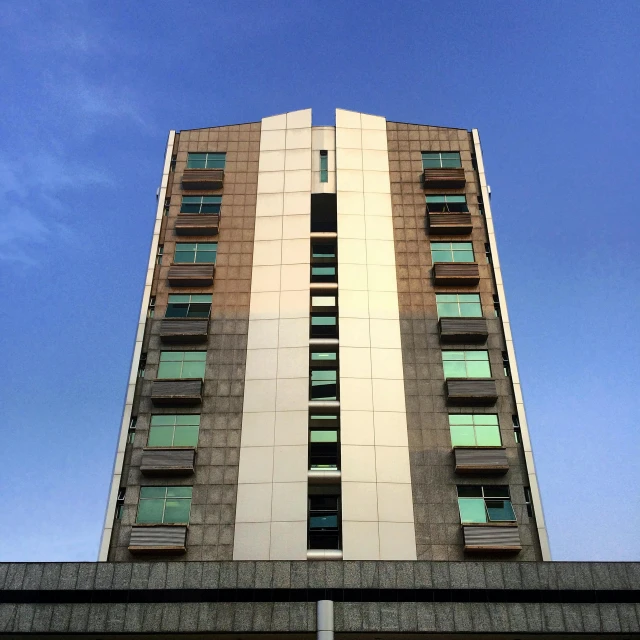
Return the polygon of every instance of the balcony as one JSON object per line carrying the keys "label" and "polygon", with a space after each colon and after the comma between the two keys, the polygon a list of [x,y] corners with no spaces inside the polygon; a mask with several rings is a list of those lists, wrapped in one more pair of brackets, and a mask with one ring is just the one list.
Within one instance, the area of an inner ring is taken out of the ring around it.
{"label": "balcony", "polygon": [[196,236],[202,236],[217,235],[219,231],[220,214],[179,214],[175,224],[175,235]]}
{"label": "balcony", "polygon": [[134,525],[132,528],[128,548],[131,553],[136,554],[152,553],[153,554],[181,554],[186,552],[186,545],[187,525],[161,525]]}
{"label": "balcony", "polygon": [[478,263],[469,262],[440,262],[433,265],[433,277],[435,285],[456,286],[474,286],[478,284],[480,280]]}
{"label": "balcony", "polygon": [[505,448],[503,447],[457,447],[454,449],[455,467],[455,471],[460,474],[477,472],[486,473],[503,474],[509,470],[509,466]]}
{"label": "balcony", "polygon": [[178,287],[183,286],[191,286],[195,287],[204,286],[209,286],[213,284],[215,266],[212,264],[188,264],[184,265],[173,265],[169,268],[168,279],[170,285]]}
{"label": "balcony", "polygon": [[463,188],[466,182],[465,177],[465,173],[463,168],[425,168],[423,174],[423,186],[425,189],[440,188]]}
{"label": "balcony", "polygon": [[196,405],[202,403],[202,391],[203,383],[201,379],[192,378],[190,379],[162,379],[154,380],[152,388],[151,399],[154,405],[159,406],[181,406]]}
{"label": "balcony", "polygon": [[443,234],[444,235],[457,235],[470,234],[473,228],[471,216],[470,212],[452,213],[443,213],[437,212],[431,213],[427,213],[428,230],[431,235]]}
{"label": "balcony", "polygon": [[188,475],[194,472],[195,454],[195,448],[191,447],[169,447],[165,448],[157,447],[144,448],[140,468],[141,473],[148,476],[153,475]]}
{"label": "balcony", "polygon": [[447,402],[452,405],[467,406],[479,405],[480,406],[490,406],[495,404],[497,400],[497,389],[495,380],[488,379],[450,378],[445,381],[445,389]]}
{"label": "balcony", "polygon": [[445,343],[463,343],[467,344],[476,343],[483,343],[487,340],[488,334],[487,322],[485,318],[478,318],[444,317],[439,320],[439,329],[441,341]]}
{"label": "balcony", "polygon": [[222,188],[224,180],[224,169],[185,169],[182,178],[182,186],[183,190],[195,191],[212,190],[217,190]]}
{"label": "balcony", "polygon": [[486,552],[496,552],[515,553],[519,552],[522,548],[519,534],[517,524],[504,524],[500,525],[494,524],[483,525],[463,525],[464,547],[465,551]]}
{"label": "balcony", "polygon": [[160,325],[160,338],[163,343],[170,344],[191,344],[203,342],[207,341],[208,331],[208,319],[194,318],[166,318],[161,320]]}

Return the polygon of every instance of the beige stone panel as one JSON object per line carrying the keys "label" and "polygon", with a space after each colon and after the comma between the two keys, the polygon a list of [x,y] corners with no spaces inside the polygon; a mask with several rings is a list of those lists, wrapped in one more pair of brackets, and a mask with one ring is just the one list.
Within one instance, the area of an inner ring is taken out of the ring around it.
{"label": "beige stone panel", "polygon": [[337,223],[339,242],[339,247],[342,239],[347,238],[361,239],[365,238],[365,216],[349,215],[340,215],[339,213]]}
{"label": "beige stone panel", "polygon": [[309,321],[307,316],[300,318],[295,318],[281,319],[279,322],[279,348],[294,347],[307,347],[309,342]]}
{"label": "beige stone panel", "polygon": [[358,348],[346,347],[340,346],[340,378],[371,378],[371,369],[370,348]]}
{"label": "beige stone panel", "polygon": [[260,152],[276,150],[285,150],[285,130],[261,130],[260,148]]}
{"label": "beige stone panel", "polygon": [[301,521],[307,519],[307,481],[302,482],[286,482],[282,483],[274,482],[273,487],[273,494],[271,506],[271,519],[275,522],[288,522]]}
{"label": "beige stone panel", "polygon": [[[362,139],[360,130],[337,127],[336,130],[336,154],[338,159],[342,150],[347,149],[362,149]],[[340,188],[339,177],[338,179],[338,185]]]}
{"label": "beige stone panel", "polygon": [[389,194],[390,192],[389,172],[377,171],[365,171],[363,173],[363,177],[364,191],[370,193]]}
{"label": "beige stone panel", "polygon": [[343,484],[349,482],[376,482],[376,448],[371,446],[349,445],[341,444],[341,457],[342,479]]}
{"label": "beige stone panel", "polygon": [[382,131],[386,134],[387,127],[386,125],[386,121],[385,117],[361,113],[360,116],[362,129],[369,130],[377,130]]}
{"label": "beige stone panel", "polygon": [[308,445],[288,445],[286,446],[275,446],[273,449],[273,482],[281,482],[285,483],[292,482],[307,482],[308,468]]}
{"label": "beige stone panel", "polygon": [[386,380],[374,379],[372,381],[374,400],[374,411],[406,412],[404,389],[404,380]]}
{"label": "beige stone panel", "polygon": [[273,116],[267,117],[262,119],[261,124],[261,131],[263,135],[265,131],[282,130],[286,129],[287,125],[287,114],[280,114]]}
{"label": "beige stone panel", "polygon": [[369,295],[367,291],[340,291],[338,296],[339,300],[339,308],[340,319],[341,326],[344,318],[356,318],[365,319],[369,317]]}
{"label": "beige stone panel", "polygon": [[307,243],[310,233],[310,217],[307,215],[289,215],[284,217],[283,216],[282,235],[282,239],[307,239]]}
{"label": "beige stone panel", "polygon": [[274,434],[275,426],[275,412],[265,412],[261,413],[243,413],[241,436],[241,447],[273,447],[275,440]]}
{"label": "beige stone panel", "polygon": [[275,445],[285,446],[302,445],[307,446],[308,440],[308,411],[284,411],[275,413]]}
{"label": "beige stone panel", "polygon": [[375,482],[343,482],[341,487],[342,491],[342,520],[364,522],[373,522],[378,521],[378,507],[377,488]]}
{"label": "beige stone panel", "polygon": [[306,320],[307,328],[306,334],[308,339],[309,296],[308,290],[299,290],[295,291],[282,291],[279,298],[280,302],[280,319],[304,318]]}
{"label": "beige stone panel", "polygon": [[402,447],[397,447],[375,446],[376,475],[378,483],[411,483],[408,448]]}
{"label": "beige stone panel", "polygon": [[342,170],[353,170],[362,171],[363,167],[363,155],[361,149],[340,149],[336,157],[336,167],[341,177],[342,173]]}
{"label": "beige stone panel", "polygon": [[371,378],[404,380],[402,356],[401,349],[395,349],[377,348],[371,347]]}
{"label": "beige stone panel", "polygon": [[276,380],[245,380],[244,399],[244,412],[270,412],[275,411],[276,385]]}
{"label": "beige stone panel", "polygon": [[379,520],[383,522],[396,522],[413,523],[414,521],[412,492],[410,483],[383,483],[379,482],[377,486],[378,508]]}
{"label": "beige stone panel", "polygon": [[283,216],[283,193],[258,193],[256,203],[256,219],[262,217]]}
{"label": "beige stone panel", "polygon": [[367,216],[377,216],[392,217],[392,206],[390,193],[364,193],[364,214]]}
{"label": "beige stone panel", "polygon": [[312,125],[312,109],[306,109],[293,111],[286,114],[286,129],[305,128],[310,128]]}
{"label": "beige stone panel", "polygon": [[310,149],[304,148],[306,149],[291,149],[286,151],[285,168],[286,171],[292,171],[305,170],[309,173],[311,170],[312,162]]}
{"label": "beige stone panel", "polygon": [[370,291],[368,298],[369,313],[371,318],[384,319],[399,319],[399,309],[397,292],[393,291],[378,292]]}
{"label": "beige stone panel", "polygon": [[281,264],[282,252],[282,240],[265,240],[263,241],[255,241],[253,248],[253,266],[277,265]]}
{"label": "beige stone panel", "polygon": [[363,128],[361,132],[362,138],[362,150],[376,150],[387,151],[387,135],[385,130],[379,130],[365,129]]}
{"label": "beige stone panel", "polygon": [[367,263],[367,246],[366,241],[362,239],[340,238],[339,243],[339,254],[338,259],[340,265],[345,264],[361,264],[363,265]]}
{"label": "beige stone panel", "polygon": [[295,522],[271,522],[271,535],[270,560],[306,560],[307,544],[307,521],[305,517],[305,521]]}
{"label": "beige stone panel", "polygon": [[[278,346],[278,320],[249,320],[249,326],[247,348],[249,350],[261,350],[270,349],[275,350]],[[265,376],[266,379],[271,376]]]}
{"label": "beige stone panel", "polygon": [[361,122],[361,116],[360,112],[341,109],[336,109],[336,127],[352,128],[359,129],[362,127]]}
{"label": "beige stone panel", "polygon": [[272,486],[271,482],[267,483],[243,484],[238,484],[236,515],[236,522],[269,522],[271,518]]}
{"label": "beige stone panel", "polygon": [[[344,169],[337,172],[337,185],[340,190],[349,192],[356,191],[363,191],[363,171]],[[341,156],[340,152],[338,152],[338,163]]]}
{"label": "beige stone panel", "polygon": [[310,261],[310,242],[308,238],[304,239],[282,240],[282,264],[302,264],[309,265]]}
{"label": "beige stone panel", "polygon": [[285,169],[285,150],[277,150],[275,151],[261,151],[259,158],[259,172],[284,171]]}
{"label": "beige stone panel", "polygon": [[284,188],[284,183],[285,171],[275,171],[273,172],[258,173],[258,185],[257,187],[258,193],[281,193]]}
{"label": "beige stone panel", "polygon": [[366,240],[393,240],[393,228],[392,219],[384,216],[365,216],[365,220]]}
{"label": "beige stone panel", "polygon": [[340,419],[340,435],[341,445],[350,445],[371,446],[375,444],[374,433],[374,415],[372,411],[355,411],[341,410]]}
{"label": "beige stone panel", "polygon": [[297,348],[279,348],[277,354],[277,378],[308,378],[309,374],[309,347],[299,347]]}
{"label": "beige stone panel", "polygon": [[362,154],[362,169],[365,171],[369,171],[384,172],[386,181],[389,182],[388,172],[389,172],[388,152],[385,150],[365,150]]}
{"label": "beige stone panel", "polygon": [[399,447],[408,447],[407,425],[406,414],[402,412],[384,412],[376,411],[373,415],[373,421],[376,446]]}
{"label": "beige stone panel", "polygon": [[397,288],[396,270],[395,266],[383,265],[374,265],[368,265],[367,269],[371,292],[372,291],[381,291],[396,292]]}
{"label": "beige stone panel", "polygon": [[305,190],[309,196],[311,185],[311,174],[310,170],[285,171],[284,190],[286,193],[297,192],[305,192]]}
{"label": "beige stone panel", "polygon": [[380,560],[413,561],[417,560],[414,523],[397,523],[379,522]]}
{"label": "beige stone panel", "polygon": [[346,347],[370,347],[369,326],[369,320],[367,319],[340,317],[340,345]]}
{"label": "beige stone panel", "polygon": [[338,278],[339,286],[341,291],[356,290],[366,291],[368,289],[367,282],[367,265],[343,263],[339,258],[338,265]]}
{"label": "beige stone panel", "polygon": [[310,215],[311,200],[309,190],[306,191],[285,193],[283,203],[283,215]]}
{"label": "beige stone panel", "polygon": [[252,293],[250,300],[250,309],[249,320],[261,320],[278,319],[280,315],[280,294],[277,290],[272,292]]}
{"label": "beige stone panel", "polygon": [[[361,190],[357,191],[347,191],[342,189],[338,191],[337,198],[337,211],[338,215],[354,215],[361,216],[365,215],[365,198]],[[342,241],[342,236],[339,237]]]}
{"label": "beige stone panel", "polygon": [[378,523],[374,522],[346,521],[343,517],[343,560],[379,560],[379,538]]}
{"label": "beige stone panel", "polygon": [[370,321],[370,339],[372,348],[395,349],[401,349],[401,344],[399,324],[397,320],[381,319],[372,319]]}
{"label": "beige stone panel", "polygon": [[[280,216],[272,216],[256,218],[254,234],[254,241],[280,240],[283,232],[283,216],[279,215]],[[254,265],[256,263],[254,258]]]}
{"label": "beige stone panel", "polygon": [[277,383],[276,411],[300,411],[308,408],[309,385],[308,372],[305,378],[285,378],[287,379],[278,378]]}
{"label": "beige stone panel", "polygon": [[392,239],[388,240],[366,240],[366,251],[367,261],[369,265],[391,266],[393,268],[392,272],[395,278],[395,256],[394,243]]}
{"label": "beige stone panel", "polygon": [[308,295],[310,280],[310,268],[308,263],[304,264],[282,265],[281,268],[281,280],[280,282],[282,291],[305,290]]}
{"label": "beige stone panel", "polygon": [[271,526],[269,522],[261,523],[246,523],[236,522],[234,530],[234,541],[233,560],[237,561],[246,560],[269,560],[270,540],[270,534]]}
{"label": "beige stone panel", "polygon": [[[278,358],[277,339],[278,320],[270,320],[268,321],[253,321],[260,324],[275,323],[276,327],[275,340],[276,341],[275,348],[247,348],[245,380],[256,380],[275,379],[277,376],[277,362]],[[249,338],[256,338],[257,332],[254,331],[249,334]]]}
{"label": "beige stone panel", "polygon": [[273,467],[274,449],[271,447],[243,447],[240,451],[240,458],[238,484],[254,484],[271,483],[273,475]]}
{"label": "beige stone panel", "polygon": [[281,267],[276,265],[274,266],[254,266],[252,270],[251,291],[252,299],[255,292],[272,292],[280,290],[280,281]]}
{"label": "beige stone panel", "polygon": [[311,147],[311,127],[303,128],[287,129],[286,134],[286,150],[297,149],[306,149],[310,151]]}

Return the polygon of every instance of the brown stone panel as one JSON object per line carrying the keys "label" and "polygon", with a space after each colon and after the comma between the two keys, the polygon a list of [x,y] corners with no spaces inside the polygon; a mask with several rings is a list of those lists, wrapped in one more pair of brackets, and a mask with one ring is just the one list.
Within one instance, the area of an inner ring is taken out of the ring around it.
{"label": "brown stone panel", "polygon": [[[143,350],[148,354],[145,376],[136,387],[133,415],[137,416],[135,442],[127,447],[123,472],[127,488],[123,517],[115,523],[109,555],[110,561],[132,561],[128,548],[130,532],[136,516],[140,486],[157,485],[194,486],[186,554],[170,557],[147,554],[136,560],[232,560],[232,555],[248,324],[260,136],[260,122],[188,131],[178,133],[174,147],[175,169],[171,183],[169,215],[163,219],[160,242],[164,247],[163,261],[154,274],[152,294],[156,296],[155,319],[146,326]],[[222,212],[218,235],[189,237],[174,233],[182,196],[181,177],[186,166],[187,152],[223,151],[227,154],[223,189],[213,192],[222,195]],[[194,473],[190,476],[145,477],[139,472],[143,449],[146,445],[151,414],[202,413]],[[202,407],[154,407],[150,399],[152,380],[156,377],[160,350],[207,350]],[[164,318],[169,293],[212,293],[213,300],[207,341],[192,345],[168,345],[160,342],[160,319]],[[218,250],[213,286],[172,288],[166,280],[177,242],[203,242],[218,241]]]}
{"label": "brown stone panel", "polygon": [[[493,302],[495,290],[492,268],[485,255],[485,244],[488,240],[484,220],[478,204],[479,184],[473,160],[471,134],[464,130],[387,122],[392,204],[409,443],[418,560],[542,560],[534,522],[528,518],[524,498],[524,488],[528,483],[522,448],[513,440],[512,417],[516,410],[511,380],[503,375],[502,359],[505,343],[501,321],[495,317]],[[509,484],[519,526],[522,550],[519,554],[501,557],[484,553],[465,554],[457,503],[456,484]],[[456,474],[448,423],[448,413],[497,413],[510,470],[500,478],[487,474]],[[441,352],[443,347],[451,349],[489,349],[493,377],[497,383],[498,399],[495,407],[452,407],[446,405]],[[443,345],[440,341],[435,292],[465,293],[476,292],[480,294],[488,329],[487,345],[470,344]],[[472,241],[481,279],[477,286],[434,286],[431,274],[432,265],[430,241]],[[471,214],[472,230],[470,235],[429,236],[426,221],[425,193],[465,193]],[[466,181],[464,189],[423,189],[421,151],[460,151]]]}

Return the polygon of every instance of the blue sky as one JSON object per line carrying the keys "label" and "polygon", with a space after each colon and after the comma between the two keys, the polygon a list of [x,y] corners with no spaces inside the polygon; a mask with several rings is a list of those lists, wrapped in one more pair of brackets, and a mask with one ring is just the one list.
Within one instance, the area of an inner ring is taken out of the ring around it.
{"label": "blue sky", "polygon": [[167,131],[259,120],[264,116],[312,106],[315,124],[332,124],[336,106],[381,115],[391,120],[480,129],[516,347],[554,560],[637,560],[640,556],[640,441],[638,424],[640,232],[634,191],[640,167],[640,5],[636,2],[441,2],[415,1],[168,3],[32,2],[5,2],[0,18],[0,283],[3,305],[0,317],[5,368],[0,387],[4,437],[0,457],[0,560],[92,560],[96,558],[140,301]]}

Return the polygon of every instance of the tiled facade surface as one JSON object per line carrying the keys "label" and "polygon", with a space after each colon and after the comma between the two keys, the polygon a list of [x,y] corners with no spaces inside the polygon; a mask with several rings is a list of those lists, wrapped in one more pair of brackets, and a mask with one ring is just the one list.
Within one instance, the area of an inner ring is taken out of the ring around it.
{"label": "tiled facade surface", "polygon": [[[155,317],[146,322],[142,350],[148,354],[144,379],[139,380],[133,402],[133,415],[138,417],[134,443],[127,446],[123,470],[123,483],[127,488],[123,517],[114,523],[109,560],[131,561],[132,557],[127,548],[132,525],[135,521],[140,485],[177,485],[194,486],[186,554],[175,558],[179,560],[216,560],[231,559],[232,555],[248,327],[260,137],[260,122],[186,131],[176,134],[172,153],[175,157],[175,168],[169,177],[167,193],[170,197],[169,215],[162,217],[159,240],[164,250],[162,265],[155,270],[151,293],[156,297]],[[175,236],[174,229],[182,198],[181,177],[186,166],[187,152],[226,151],[226,166],[222,193],[222,209],[219,235],[196,238],[201,242],[219,242],[213,287],[170,288],[167,276],[177,242],[196,242],[195,237]],[[139,471],[142,452],[147,440],[151,413],[201,413],[201,421],[194,475],[168,478],[144,478]],[[150,398],[152,380],[156,377],[160,350],[207,350],[206,368],[202,406],[188,408],[153,407]],[[164,316],[169,293],[212,293],[213,298],[207,343],[185,347],[161,345],[158,334],[160,321]]]}
{"label": "tiled facade surface", "polygon": [[237,507],[233,558],[237,560],[282,559],[305,559],[307,550],[307,480],[308,458],[309,318],[311,180],[311,109],[266,118],[262,121],[251,295]]}
{"label": "tiled facade surface", "polygon": [[[502,353],[506,348],[501,320],[495,317],[493,295],[497,293],[491,267],[485,255],[485,244],[488,240],[485,222],[478,205],[479,183],[472,159],[473,142],[471,134],[465,130],[387,122],[387,130],[403,363],[416,535],[417,552],[419,560],[461,560],[465,557],[457,503],[456,484],[509,484],[523,549],[513,560],[542,560],[535,522],[527,516],[524,488],[529,484],[523,449],[514,439],[512,416],[517,413],[511,379],[503,374]],[[480,284],[475,287],[433,287],[430,241],[469,241],[469,236],[430,236],[426,228],[425,191],[421,182],[421,151],[460,151],[467,184],[463,189],[430,189],[427,193],[465,193],[474,225],[471,241],[480,271]],[[435,293],[480,293],[484,317],[488,319],[489,337],[486,346],[462,345],[448,348],[489,349],[492,377],[497,380],[498,400],[495,407],[455,408],[446,405]],[[510,469],[505,476],[455,475],[448,421],[448,413],[498,413],[503,444],[506,448]],[[476,556],[480,559],[488,559],[494,556]]]}
{"label": "tiled facade surface", "polygon": [[[535,638],[549,638],[568,633],[593,639],[608,637],[637,638],[640,631],[640,563],[425,562],[303,562],[269,561],[261,562],[122,563],[40,563],[0,564],[0,634],[8,639],[49,633],[74,634],[89,638],[151,634],[158,639],[189,633],[299,633],[312,638],[316,629],[316,594],[334,597],[335,632],[376,636],[401,633],[457,633],[480,638],[499,634],[523,634]],[[218,590],[263,590],[249,600],[239,591],[236,602],[218,602]],[[361,588],[380,597],[364,601],[349,600]],[[433,593],[448,594],[449,601],[435,599]],[[266,593],[276,594],[266,600]]]}
{"label": "tiled facade surface", "polygon": [[336,139],[339,309],[340,347],[342,509],[344,559],[416,560],[416,553],[407,436],[395,260],[385,118],[341,110],[336,111]]}

